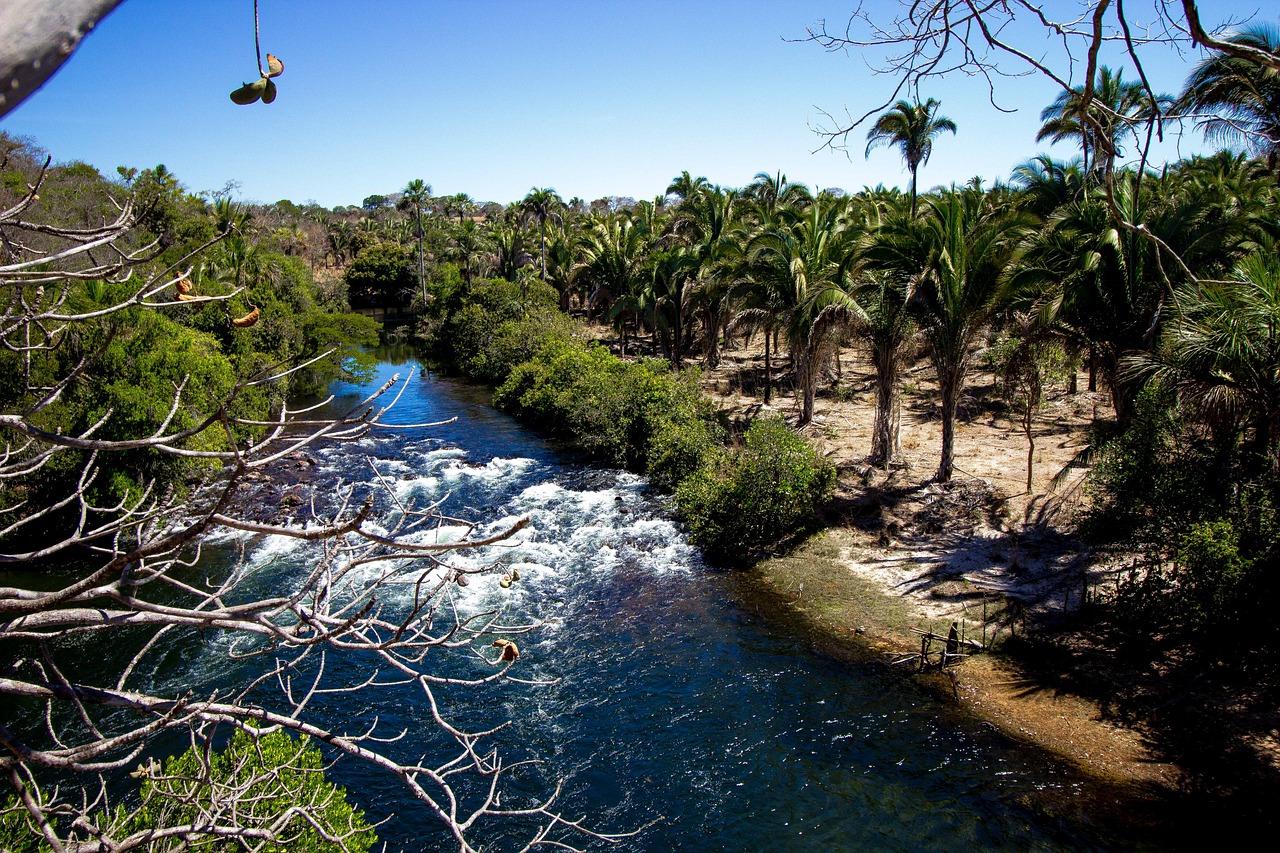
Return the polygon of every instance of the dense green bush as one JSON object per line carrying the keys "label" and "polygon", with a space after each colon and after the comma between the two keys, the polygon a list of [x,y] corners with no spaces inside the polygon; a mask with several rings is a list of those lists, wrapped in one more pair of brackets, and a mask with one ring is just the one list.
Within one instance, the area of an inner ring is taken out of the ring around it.
{"label": "dense green bush", "polygon": [[550,434],[572,439],[587,452],[610,463],[654,474],[659,488],[670,488],[699,465],[702,452],[722,441],[723,431],[712,404],[698,391],[696,374],[673,375],[664,360],[629,362],[619,359],[599,344],[585,345],[573,340],[552,339],[530,360],[517,366],[495,392],[494,404],[529,421]]}
{"label": "dense green bush", "polygon": [[350,303],[356,307],[405,305],[410,303],[418,285],[409,252],[401,246],[385,243],[373,245],[361,251],[347,269],[344,277],[348,288]]}
{"label": "dense green bush", "polygon": [[812,526],[822,505],[830,499],[835,483],[835,470],[803,437],[791,430],[779,416],[754,421],[747,431],[743,448],[712,456],[702,468],[682,482],[676,491],[678,507],[689,529],[691,538],[712,560],[725,561],[745,559],[776,543]]}
{"label": "dense green bush", "polygon": [[[190,749],[165,761],[161,772],[147,775],[139,789],[140,804],[130,809],[119,806],[111,812],[91,815],[91,822],[118,840],[145,831],[200,824],[199,814],[229,807],[229,803],[211,807],[211,790],[235,790],[236,825],[261,829],[272,825],[292,808],[310,805],[309,813],[319,818],[320,829],[299,815],[276,832],[278,843],[260,845],[256,840],[252,849],[272,853],[366,853],[378,839],[361,810],[349,805],[345,790],[326,779],[323,755],[306,737],[297,741],[281,731],[254,738],[238,730],[225,749],[212,752],[207,768],[202,756]],[[0,848],[13,853],[43,853],[51,849],[12,799],[0,812]],[[232,853],[246,848],[232,839],[208,837],[188,845],[171,838],[172,848],[162,842],[144,845],[142,849],[196,849],[219,853]],[[324,835],[342,839],[342,844],[324,839]]]}
{"label": "dense green bush", "polygon": [[1280,557],[1280,530],[1276,510],[1280,484],[1273,469],[1206,437],[1183,417],[1174,395],[1153,385],[1138,395],[1133,420],[1122,433],[1100,441],[1090,482],[1093,505],[1082,520],[1081,532],[1092,541],[1115,548],[1136,566],[1119,581],[1111,613],[1116,622],[1144,644],[1158,638],[1176,641],[1193,639],[1197,650],[1239,659],[1239,653],[1271,645],[1264,632],[1271,621],[1266,610],[1280,582],[1275,565]]}

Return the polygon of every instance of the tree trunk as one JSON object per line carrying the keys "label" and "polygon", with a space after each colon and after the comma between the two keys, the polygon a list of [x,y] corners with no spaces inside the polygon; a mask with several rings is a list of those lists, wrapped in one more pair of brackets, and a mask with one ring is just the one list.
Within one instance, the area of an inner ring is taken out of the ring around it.
{"label": "tree trunk", "polygon": [[900,407],[898,396],[898,360],[896,351],[891,347],[875,347],[872,351],[873,366],[876,372],[876,388],[877,394],[871,454],[869,460],[872,465],[887,469],[896,459],[899,453]]}
{"label": "tree trunk", "polygon": [[947,375],[939,369],[939,382],[941,394],[942,436],[942,443],[940,465],[934,477],[934,482],[945,483],[951,480],[954,467],[954,436],[957,405],[962,376],[962,371],[956,370],[947,371]]}
{"label": "tree trunk", "polygon": [[547,279],[546,252],[545,237],[545,220],[540,220],[540,246],[541,268],[541,280],[545,283]]}
{"label": "tree trunk", "polygon": [[806,346],[802,345],[791,349],[791,357],[793,372],[793,382],[797,400],[801,407],[797,426],[804,426],[811,422],[814,410],[814,400],[817,376],[817,355]]}
{"label": "tree trunk", "polygon": [[765,369],[764,402],[766,406],[771,403],[771,347],[770,330],[766,327],[764,336],[765,342]]}
{"label": "tree trunk", "polygon": [[422,292],[423,306],[422,310],[426,312],[428,294],[427,293],[425,278],[424,245],[424,237],[422,225],[422,218],[420,208],[416,208],[416,215],[418,250],[419,272],[420,285]]}
{"label": "tree trunk", "polygon": [[1029,403],[1023,413],[1023,430],[1028,444],[1026,490],[1028,496],[1032,492],[1035,443],[1033,432],[1033,406]]}
{"label": "tree trunk", "polygon": [[683,287],[677,286],[675,296],[676,309],[674,320],[673,334],[672,361],[677,372],[681,371],[682,353],[682,343],[683,295]]}

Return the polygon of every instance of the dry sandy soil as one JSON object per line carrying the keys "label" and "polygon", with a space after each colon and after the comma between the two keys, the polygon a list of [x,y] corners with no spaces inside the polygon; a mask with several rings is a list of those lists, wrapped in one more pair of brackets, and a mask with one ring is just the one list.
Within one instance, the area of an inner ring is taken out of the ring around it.
{"label": "dry sandy soil", "polygon": [[[1028,617],[1044,618],[1080,607],[1082,597],[1112,582],[1110,573],[1064,531],[1085,498],[1081,471],[1052,482],[1085,446],[1093,419],[1112,414],[1106,394],[1053,389],[1036,420],[1033,489],[1026,491],[1027,441],[999,398],[993,378],[976,358],[956,428],[954,483],[944,486],[929,484],[939,459],[941,438],[936,389],[929,363],[920,361],[905,375],[901,433],[903,465],[888,474],[867,467],[874,410],[874,388],[865,356],[851,349],[842,352],[837,390],[819,394],[814,424],[806,430],[841,472],[827,548],[839,570],[906,605],[890,617],[836,603],[823,605],[810,577],[810,601],[804,605],[804,569],[794,568],[801,561],[778,561],[764,568],[769,583],[790,587],[798,602],[834,630],[872,635],[889,650],[918,650],[917,629],[945,633],[953,621],[967,638],[986,640],[1023,628]],[[1141,787],[1173,784],[1177,769],[1157,756],[1140,731],[1106,720],[1097,702],[1044,683],[1008,661],[978,655],[953,670],[954,693],[963,705],[1015,738],[1037,744],[1105,781]],[[755,346],[727,353],[719,367],[706,373],[704,386],[737,421],[768,411],[762,404],[763,356],[758,338]],[[786,372],[776,369],[773,409],[794,422],[797,409]],[[859,597],[858,589],[840,589],[838,581],[826,592],[835,599]]]}

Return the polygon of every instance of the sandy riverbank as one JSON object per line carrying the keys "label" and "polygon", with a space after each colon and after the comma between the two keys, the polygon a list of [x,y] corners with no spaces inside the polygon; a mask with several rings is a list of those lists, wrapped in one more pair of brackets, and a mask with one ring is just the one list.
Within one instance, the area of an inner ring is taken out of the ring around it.
{"label": "sandy riverbank", "polygon": [[[1084,596],[1111,582],[1111,577],[1069,533],[1071,518],[1083,499],[1079,474],[1055,484],[1053,479],[1085,446],[1094,414],[1109,413],[1109,400],[1101,393],[1052,393],[1037,422],[1033,488],[1025,490],[1027,442],[998,399],[992,376],[974,371],[956,432],[956,480],[947,486],[929,485],[939,452],[941,431],[930,368],[921,362],[905,377],[901,439],[904,465],[888,474],[870,469],[863,462],[870,448],[875,396],[864,360],[846,350],[837,393],[820,396],[810,434],[841,472],[829,529],[788,556],[763,562],[754,570],[760,582],[775,589],[797,614],[833,639],[876,650],[888,661],[919,650],[919,629],[945,634],[954,621],[963,635],[998,651],[974,656],[953,668],[945,686],[964,710],[1000,728],[1007,735],[1056,755],[1088,776],[1138,793],[1177,785],[1180,769],[1163,759],[1140,726],[1125,726],[1109,718],[1099,702],[1043,681],[999,652],[1000,643],[1032,623],[1080,608]],[[727,354],[720,367],[706,374],[704,386],[736,420],[760,414],[763,362],[757,347]],[[785,386],[775,391],[772,409],[794,418],[794,398]]]}

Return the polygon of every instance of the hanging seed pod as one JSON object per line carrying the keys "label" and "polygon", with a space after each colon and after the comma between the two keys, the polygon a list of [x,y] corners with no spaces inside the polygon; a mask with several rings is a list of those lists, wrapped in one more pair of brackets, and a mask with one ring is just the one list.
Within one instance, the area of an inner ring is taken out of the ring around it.
{"label": "hanging seed pod", "polygon": [[499,582],[500,587],[506,589],[511,587],[512,581],[511,577],[507,576],[503,576]]}
{"label": "hanging seed pod", "polygon": [[260,310],[255,305],[249,313],[239,318],[235,318],[231,321],[233,326],[237,328],[246,328],[254,326],[257,322],[260,315]]}
{"label": "hanging seed pod", "polygon": [[503,639],[493,641],[492,646],[501,649],[500,660],[506,662],[511,662],[516,660],[520,657],[520,652],[516,644],[512,641]]}
{"label": "hanging seed pod", "polygon": [[513,581],[518,581],[522,578],[518,569],[513,567],[511,570],[511,577]]}
{"label": "hanging seed pod", "polygon": [[277,94],[277,88],[273,81],[267,78],[265,89],[261,97],[262,103],[267,104],[274,102]]}
{"label": "hanging seed pod", "polygon": [[272,54],[268,53],[266,57],[268,70],[266,77],[276,77],[281,75],[284,70],[284,65],[282,61]]}
{"label": "hanging seed pod", "polygon": [[239,88],[233,91],[230,95],[231,100],[238,105],[247,105],[255,102],[261,98],[266,90],[269,81],[264,77],[252,83],[246,83]]}
{"label": "hanging seed pod", "polygon": [[469,585],[469,581],[465,574],[459,573],[455,575],[455,580],[456,584],[460,587],[466,587]]}

